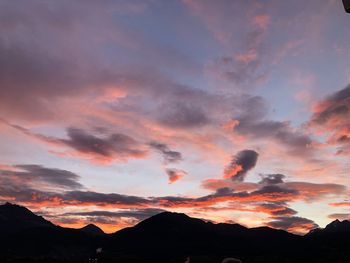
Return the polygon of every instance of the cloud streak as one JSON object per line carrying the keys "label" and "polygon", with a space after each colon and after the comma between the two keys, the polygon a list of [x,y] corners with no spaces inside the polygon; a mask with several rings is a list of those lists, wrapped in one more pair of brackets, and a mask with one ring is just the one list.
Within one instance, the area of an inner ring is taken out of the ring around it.
{"label": "cloud streak", "polygon": [[66,170],[51,168],[44,167],[40,165],[16,165],[9,169],[1,169],[0,172],[2,184],[6,185],[6,183],[11,184],[16,183],[26,185],[26,184],[31,185],[37,187],[41,186],[43,188],[48,187],[68,189],[78,189],[83,187],[78,181],[80,177],[76,174]]}
{"label": "cloud streak", "polygon": [[315,111],[309,123],[310,126],[321,130],[321,132],[327,131],[331,134],[328,137],[328,141],[330,144],[337,145],[338,149],[337,154],[342,155],[346,155],[350,154],[350,84],[348,86],[328,96],[327,98],[320,102],[315,106]]}
{"label": "cloud streak", "polygon": [[171,150],[166,144],[155,142],[151,142],[149,145],[156,150],[162,154],[165,163],[174,163],[178,162],[182,160],[182,154],[179,152]]}

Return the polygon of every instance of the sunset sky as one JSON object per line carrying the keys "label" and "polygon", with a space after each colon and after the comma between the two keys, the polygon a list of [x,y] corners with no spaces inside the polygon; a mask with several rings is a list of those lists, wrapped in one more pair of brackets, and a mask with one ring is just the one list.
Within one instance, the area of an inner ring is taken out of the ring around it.
{"label": "sunset sky", "polygon": [[95,1],[89,0],[0,0],[0,201],[21,204],[59,225],[73,227],[94,223],[107,232],[112,232],[165,210],[179,212],[216,222],[234,222],[250,227],[265,225],[303,234],[316,226],[323,227],[333,219],[350,219],[350,14],[345,13],[340,0],[311,0],[307,1],[257,0],[177,0],[110,0]]}

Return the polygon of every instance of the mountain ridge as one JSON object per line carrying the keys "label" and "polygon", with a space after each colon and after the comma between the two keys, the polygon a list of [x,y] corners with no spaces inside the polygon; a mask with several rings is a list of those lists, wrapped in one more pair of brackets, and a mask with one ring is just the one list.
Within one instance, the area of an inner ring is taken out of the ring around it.
{"label": "mountain ridge", "polygon": [[[21,231],[4,235],[0,231],[0,261],[24,259],[18,262],[25,262],[29,259],[41,260],[45,258],[50,260],[38,262],[50,262],[54,260],[83,262],[92,255],[97,256],[95,251],[101,247],[103,252],[98,255],[100,262],[164,262],[165,257],[167,262],[184,262],[187,257],[191,256],[191,262],[219,262],[225,257],[235,257],[241,259],[244,263],[267,262],[348,262],[350,257],[347,252],[350,248],[348,227],[350,222],[335,220],[323,229],[319,229],[304,236],[295,235],[286,231],[265,227],[248,228],[238,224],[214,223],[191,217],[183,213],[163,212],[148,218],[131,227],[125,228],[111,234],[104,234],[102,230],[93,224],[88,225],[79,229],[73,229],[56,226],[43,218],[36,215],[26,208],[8,203],[0,207],[0,214],[7,219],[13,214],[18,219],[23,214],[22,222],[29,218],[33,227],[27,227]],[[335,251],[337,252],[338,261],[332,261]],[[4,223],[10,220],[2,220],[0,216],[0,222]]]}
{"label": "mountain ridge", "polygon": [[[191,217],[184,213],[165,211],[160,213],[143,220],[132,227],[136,227],[139,225],[145,225],[150,221],[154,222],[159,219],[164,223],[164,219],[176,220],[180,219],[186,219],[199,222],[200,221],[207,224],[222,225],[229,225],[253,230],[256,229],[270,229],[287,232],[292,234],[294,234],[285,230],[276,228],[272,228],[264,225],[250,228],[244,226],[237,223],[213,223],[204,219]],[[4,203],[5,204],[0,204],[0,223],[5,219],[4,212],[9,211],[11,209],[17,213],[22,211],[21,217],[26,220],[31,219],[36,219],[37,226],[45,226],[52,227],[57,226],[51,222],[44,217],[37,215],[30,210],[24,206],[8,202]],[[308,235],[313,232],[322,231],[332,231],[343,230],[350,231],[350,220],[343,220],[335,219],[323,228],[314,228],[304,235]],[[90,223],[80,228],[71,228],[74,229],[92,233],[93,232],[101,234],[106,234],[103,230],[94,224]],[[117,231],[109,234],[115,234],[123,230],[121,229]],[[18,217],[14,218],[12,216],[12,220],[18,221]],[[129,227],[123,228],[127,229],[131,227]]]}

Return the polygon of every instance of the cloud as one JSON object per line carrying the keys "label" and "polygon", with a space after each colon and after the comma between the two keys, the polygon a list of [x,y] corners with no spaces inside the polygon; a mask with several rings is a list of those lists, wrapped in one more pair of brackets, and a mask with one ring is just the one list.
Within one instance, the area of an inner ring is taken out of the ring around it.
{"label": "cloud", "polygon": [[234,131],[244,136],[248,136],[255,139],[267,139],[274,140],[286,146],[286,150],[291,154],[298,155],[303,155],[310,154],[312,149],[313,141],[310,136],[303,133],[291,127],[289,122],[284,122],[269,120],[260,119],[254,118],[249,118],[252,116],[243,116],[237,118],[238,124],[234,127]]}
{"label": "cloud", "polygon": [[[87,46],[82,44],[79,49],[73,42],[79,43],[88,37],[87,32],[82,30],[82,25],[79,20],[89,23],[84,12],[73,13],[77,6],[73,5],[67,6],[64,2],[51,4],[36,1],[32,1],[21,5],[14,3],[1,3],[0,10],[0,21],[2,34],[0,38],[0,64],[3,69],[0,74],[0,84],[2,88],[0,92],[0,108],[3,116],[28,120],[49,120],[55,117],[59,111],[58,103],[60,99],[79,96],[79,92],[86,87],[97,83],[96,72],[100,72],[100,70],[93,71],[94,63],[88,63],[95,55],[85,53]],[[90,36],[90,44],[96,47],[96,39]],[[84,70],[75,62],[79,60],[86,65]],[[57,22],[57,17],[66,17],[65,21]],[[54,111],[52,106],[56,106]],[[51,40],[49,44],[47,39]],[[21,76],[16,78],[13,76]]]}
{"label": "cloud", "polygon": [[231,178],[232,180],[243,181],[248,171],[254,168],[258,159],[258,153],[252,150],[245,150],[238,152],[233,158],[231,162],[226,168],[224,172],[224,178]]}
{"label": "cloud", "polygon": [[153,208],[147,208],[145,209],[127,209],[120,211],[102,211],[72,212],[56,215],[58,214],[44,215],[50,217],[50,219],[60,224],[67,225],[76,225],[77,228],[83,225],[94,223],[99,225],[106,229],[109,232],[113,232],[116,230],[136,224],[141,221],[157,214],[165,211],[165,210]]}
{"label": "cloud", "polygon": [[13,182],[11,183],[16,183],[26,185],[26,184],[37,187],[48,188],[61,189],[59,188],[68,189],[76,189],[84,187],[78,182],[80,176],[69,171],[65,170],[44,167],[40,165],[15,165],[9,170],[5,170],[1,169],[0,172],[1,177],[0,180],[3,184]]}
{"label": "cloud", "polygon": [[328,134],[328,143],[339,146],[337,154],[341,154],[348,155],[350,152],[350,85],[349,85],[343,89],[336,92],[317,104],[315,107],[315,111],[309,123],[310,126],[319,130],[319,132],[324,133],[330,133],[330,135]]}
{"label": "cloud", "polygon": [[[101,163],[109,163],[115,161],[124,161],[135,158],[144,158],[148,153],[145,146],[129,136],[121,133],[114,133],[102,136],[89,133],[82,129],[72,127],[66,128],[68,139],[63,139],[44,135],[32,132],[28,129],[18,125],[14,125],[0,118],[0,121],[32,138],[56,147],[67,147],[74,151],[72,153],[67,155],[71,156],[85,158]],[[65,153],[59,155],[66,155]]]}
{"label": "cloud", "polygon": [[219,64],[223,70],[223,75],[227,80],[239,85],[250,83],[255,83],[260,81],[266,78],[266,73],[259,71],[262,62],[261,59],[262,53],[261,53],[265,31],[265,29],[259,26],[247,34],[246,39],[245,49],[238,53],[233,57],[222,57]]}
{"label": "cloud", "polygon": [[278,216],[276,217],[283,216],[292,216],[298,213],[293,209],[289,208],[287,204],[282,202],[276,202],[274,203],[263,203],[256,206],[255,207],[256,211],[262,212],[261,211],[268,213],[272,216]]}
{"label": "cloud", "polygon": [[130,158],[141,158],[146,155],[146,151],[141,149],[142,148],[141,144],[129,136],[124,134],[118,133],[114,133],[106,137],[98,137],[94,135],[88,133],[80,129],[74,128],[67,128],[67,134],[70,139],[62,139],[58,140],[63,143],[62,144],[70,147],[80,153],[89,155],[93,156],[97,158],[101,157],[102,159],[111,160],[126,160]]}
{"label": "cloud", "polygon": [[[219,89],[230,91],[233,89],[251,89],[266,80],[268,76],[268,72],[267,67],[261,67],[266,59],[268,51],[265,41],[270,19],[270,15],[260,10],[250,3],[235,3],[223,1],[219,4],[214,4],[207,2],[185,1],[188,7],[198,16],[203,20],[213,34],[215,38],[221,42],[221,44],[227,45],[226,54],[219,56],[206,65],[206,70],[209,75],[214,77],[216,82],[220,81],[225,85],[220,85]],[[227,26],[238,24],[238,22],[245,25],[238,28],[234,26]],[[241,39],[240,45],[234,45],[237,43],[236,39]],[[250,15],[243,16],[244,13]],[[227,30],[223,31],[224,27]]]}
{"label": "cloud", "polygon": [[[286,182],[282,180],[282,176],[278,175],[277,179],[275,174],[271,175],[264,175],[263,179],[258,183],[233,182],[229,180],[210,179],[203,182],[203,186],[208,189],[213,190],[221,188],[239,189],[241,191],[246,191],[264,194],[268,194],[269,191],[276,192],[295,193],[293,200],[314,201],[319,200],[326,197],[339,196],[343,196],[346,192],[347,188],[345,185],[328,183],[313,183],[298,181],[294,181]],[[343,204],[347,204],[342,201],[339,205]],[[334,203],[335,205],[339,203]]]}
{"label": "cloud", "polygon": [[178,162],[182,160],[182,154],[179,152],[171,150],[166,144],[155,142],[150,142],[150,146],[159,152],[163,155],[164,161],[166,163],[174,163]]}
{"label": "cloud", "polygon": [[203,188],[211,190],[215,190],[221,188],[228,187],[234,189],[238,191],[250,191],[258,189],[261,186],[255,183],[249,182],[232,181],[232,179],[207,179],[202,182],[202,184]]}
{"label": "cloud", "polygon": [[349,206],[350,208],[350,202],[348,201],[345,201],[341,202],[334,202],[329,204],[329,205],[337,207],[347,207]]}
{"label": "cloud", "polygon": [[[285,180],[286,176],[282,174],[260,174],[261,179],[258,183],[248,182],[243,182],[248,171],[256,166],[258,158],[258,153],[251,150],[244,150],[237,154],[226,168],[224,174],[224,179],[208,179],[202,182],[204,188],[217,191],[221,189],[226,189],[232,191],[231,195],[221,196],[221,199],[229,201],[233,201],[237,200],[251,202],[255,202],[262,201],[274,203],[280,205],[281,202],[290,202],[299,200],[308,201],[312,201],[319,200],[326,197],[341,196],[346,192],[347,188],[345,185],[328,183],[314,183],[295,181],[286,182]],[[216,194],[213,194],[211,199],[215,199]],[[275,195],[276,200],[272,200]],[[233,192],[238,190],[242,192]]]}
{"label": "cloud", "polygon": [[169,184],[171,184],[181,179],[188,174],[184,171],[179,169],[170,168],[172,169],[166,169],[166,172],[168,176],[169,180]]}
{"label": "cloud", "polygon": [[[271,221],[269,225],[298,233],[304,232],[314,226],[311,222],[296,216],[297,212],[288,206],[293,201],[311,201],[318,200],[327,196],[339,196],[347,190],[345,186],[334,184],[319,184],[303,182],[285,182],[283,174],[272,174],[262,175],[262,180],[242,187],[241,191],[233,190],[234,185],[249,184],[239,181],[234,181],[227,179],[233,185],[218,188],[213,192],[207,195],[197,197],[177,196],[169,196],[145,197],[112,193],[104,193],[87,190],[79,190],[82,186],[77,182],[78,176],[67,171],[56,169],[51,169],[33,165],[17,165],[14,170],[1,170],[0,200],[17,202],[35,207],[85,207],[99,207],[119,209],[128,209],[132,212],[138,211],[140,218],[147,209],[167,209],[172,208],[177,209],[181,208],[202,209],[236,210],[240,211],[269,214]],[[105,224],[113,222],[112,216],[119,216],[128,218],[127,214],[110,214],[103,212],[83,211],[86,218],[91,218],[97,222]],[[242,154],[243,151],[238,154],[240,162],[246,169],[253,167],[250,156],[257,157],[257,153]],[[182,174],[175,169],[169,172],[170,181],[176,181]],[[24,178],[31,179],[22,184],[18,182]],[[246,160],[250,160],[248,166],[244,166]],[[56,190],[62,188],[61,192]]]}
{"label": "cloud", "polygon": [[176,103],[171,103],[167,105],[161,113],[159,117],[159,121],[164,124],[171,127],[178,128],[190,128],[199,127],[204,125],[210,123],[207,113],[199,106],[178,102]]}
{"label": "cloud", "polygon": [[243,14],[247,12],[251,6],[246,3],[244,3],[221,1],[217,3],[214,3],[210,1],[206,1],[184,0],[183,2],[188,9],[203,23],[216,40],[223,44],[230,44],[235,36],[235,31],[232,31],[236,28],[231,25],[235,25],[240,18],[242,18]]}
{"label": "cloud", "polygon": [[346,185],[327,183],[318,183],[300,182],[296,181],[294,182],[288,182],[284,183],[285,187],[288,187],[292,189],[296,189],[304,199],[309,201],[314,200],[318,200],[327,196],[341,196],[345,194],[347,189]]}
{"label": "cloud", "polygon": [[227,202],[237,202],[249,204],[249,203],[266,202],[286,202],[296,200],[298,199],[298,192],[292,189],[286,189],[281,187],[271,186],[267,186],[261,188],[261,189],[249,192],[245,191],[239,192],[235,192],[232,188],[225,187],[218,189],[213,193],[205,196],[195,198],[181,197],[161,197],[156,199],[165,207],[204,207]]}
{"label": "cloud", "polygon": [[273,194],[271,195],[278,194],[286,194],[287,196],[290,194],[296,196],[298,195],[298,190],[296,189],[284,188],[286,187],[275,185],[268,185],[264,186],[258,190],[257,190],[252,193],[264,195],[269,194]]}
{"label": "cloud", "polygon": [[284,179],[286,176],[282,174],[270,174],[266,175],[261,175],[262,178],[260,182],[258,183],[262,184],[266,184],[268,185],[275,184],[279,184],[284,183]]}
{"label": "cloud", "polygon": [[[121,210],[115,213],[110,213],[107,211],[93,211],[73,212],[68,216],[75,217],[81,216],[87,218],[91,221],[103,224],[109,224],[116,221],[112,219],[119,217],[134,218],[133,224],[136,219],[148,215],[149,212],[172,208],[176,209],[183,208],[202,209],[209,211],[224,210],[241,211],[257,213],[264,213],[269,215],[271,220],[268,225],[297,233],[302,233],[316,226],[312,221],[295,216],[297,212],[289,207],[290,202],[301,200],[310,200],[324,197],[329,194],[339,194],[339,189],[345,188],[338,185],[311,185],[299,183],[288,186],[289,182],[279,183],[257,183],[258,190],[244,191],[238,192],[228,187],[219,188],[214,192],[210,194],[198,197],[172,196],[146,197],[119,194],[115,193],[103,193],[91,191],[65,190],[58,192],[50,191],[49,187],[46,191],[40,185],[35,183],[31,185],[21,184],[14,180],[9,180],[4,184],[0,184],[0,200],[17,202],[39,208],[43,206],[48,207],[68,207],[72,206],[77,207],[98,207],[120,209],[128,209],[124,214]],[[40,190],[36,188],[40,186]],[[235,204],[239,204],[238,208]]]}
{"label": "cloud", "polygon": [[41,206],[43,205],[55,207],[56,206],[95,206],[119,208],[134,208],[155,207],[166,208],[171,207],[178,208],[203,207],[230,201],[250,203],[251,202],[284,202],[297,199],[298,195],[295,191],[291,190],[274,187],[267,187],[256,191],[248,192],[235,192],[231,189],[227,188],[222,188],[211,194],[199,197],[164,196],[158,197],[144,197],[124,195],[115,193],[102,193],[90,191],[65,191],[60,193],[36,189],[35,186],[18,185],[14,181],[12,185],[0,186],[1,200],[11,200],[28,204]]}
{"label": "cloud", "polygon": [[[186,54],[176,48],[159,42],[135,27],[129,26],[118,19],[120,15],[137,16],[146,11],[151,2],[146,1],[141,3],[125,3],[125,1],[106,1],[98,2],[90,1],[86,3],[65,1],[55,2],[28,1],[21,5],[11,2],[0,3],[0,28],[2,33],[0,37],[0,65],[2,69],[0,73],[0,109],[4,117],[15,119],[19,121],[52,122],[56,120],[64,121],[68,118],[78,118],[100,102],[100,97],[105,97],[106,93],[114,93],[133,94],[136,101],[137,95],[148,89],[157,89],[161,91],[159,79],[154,76],[158,69],[164,69],[163,65],[167,65],[174,71],[189,74],[198,71],[196,63]],[[107,57],[105,56],[106,46],[114,46]],[[58,17],[65,17],[64,21],[58,21]],[[149,78],[145,77],[149,72],[153,72]],[[143,93],[152,96],[150,92]],[[89,106],[83,108],[80,104]],[[139,99],[135,104],[140,103]]]}
{"label": "cloud", "polygon": [[[268,214],[271,221],[267,225],[277,228],[280,228],[298,234],[304,233],[317,226],[310,220],[296,216],[298,212],[290,207],[290,204],[296,201],[314,202],[329,197],[338,197],[346,194],[346,186],[338,184],[320,184],[314,183],[293,181],[289,182],[285,181],[286,176],[282,174],[261,174],[262,179],[257,183],[250,183],[233,181],[229,179],[220,180],[216,179],[207,180],[202,183],[204,187],[211,190],[217,190],[214,194],[201,198],[201,202],[205,199],[206,203],[203,202],[202,207],[210,206],[202,209],[209,211],[226,211],[224,210],[234,211],[263,213]],[[349,204],[345,202],[330,204],[336,206],[344,206]],[[218,207],[210,207],[223,202],[229,202],[231,203]],[[236,192],[232,189],[239,189],[243,192]]]}
{"label": "cloud", "polygon": [[266,225],[276,228],[281,229],[292,232],[297,233],[304,233],[318,227],[318,225],[313,221],[309,219],[301,217],[292,216],[290,217],[276,217]]}
{"label": "cloud", "polygon": [[79,203],[83,205],[86,204],[103,206],[105,205],[109,205],[117,207],[141,207],[147,205],[152,204],[152,200],[148,198],[144,198],[142,197],[125,195],[114,193],[109,193],[109,194],[90,191],[70,191],[65,193],[65,194],[61,196],[63,202],[69,204]]}
{"label": "cloud", "polygon": [[96,217],[115,218],[122,218],[120,217],[134,218],[140,221],[148,218],[152,216],[160,213],[166,211],[166,210],[154,208],[147,208],[143,209],[127,209],[119,211],[97,211],[77,212],[73,212],[62,214],[62,216],[75,216],[92,217]]}
{"label": "cloud", "polygon": [[238,202],[231,202],[223,206],[212,206],[200,208],[197,210],[209,212],[224,211],[237,211],[242,212],[259,213],[263,213],[268,215],[272,218],[282,216],[293,216],[297,214],[297,211],[288,207],[288,204],[284,202],[269,202],[259,201],[261,202],[244,203],[242,204]]}
{"label": "cloud", "polygon": [[335,220],[337,219],[340,220],[350,220],[350,213],[336,213],[328,215],[328,218]]}
{"label": "cloud", "polygon": [[335,119],[340,118],[346,117],[349,111],[348,106],[349,101],[350,97],[350,85],[342,89],[329,96],[324,100],[319,103],[316,107],[316,112],[312,119],[315,122],[319,124],[324,124],[332,121],[334,117]]}
{"label": "cloud", "polygon": [[285,151],[290,155],[299,156],[312,156],[314,148],[317,143],[302,127],[294,128],[289,121],[276,121],[268,118],[269,112],[269,108],[266,101],[261,96],[245,96],[237,105],[237,111],[232,113],[232,123],[233,121],[232,129],[233,133],[248,140],[270,142],[274,142],[282,146]]}
{"label": "cloud", "polygon": [[283,180],[287,177],[282,174],[269,174],[265,175],[261,175],[262,179],[259,183],[260,184],[272,187],[283,187],[287,189],[293,189],[298,192],[300,196],[302,196],[304,200],[310,201],[312,200],[319,199],[326,196],[332,196],[341,195],[345,193],[347,188],[343,185],[339,184],[325,183],[315,183],[294,181],[286,182]]}

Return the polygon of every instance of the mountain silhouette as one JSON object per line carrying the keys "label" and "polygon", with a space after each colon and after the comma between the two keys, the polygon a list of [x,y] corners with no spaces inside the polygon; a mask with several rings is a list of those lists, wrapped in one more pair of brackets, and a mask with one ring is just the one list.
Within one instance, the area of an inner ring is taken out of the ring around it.
{"label": "mountain silhouette", "polygon": [[42,227],[50,227],[48,228],[54,227],[54,224],[46,220],[42,216],[38,216],[33,213],[28,209],[22,206],[16,205],[10,203],[6,203],[0,206],[0,233],[4,235],[5,234],[15,233],[26,229]]}
{"label": "mountain silhouette", "polygon": [[350,221],[346,220],[341,221],[337,219],[337,220],[334,221],[327,225],[323,231],[328,232],[350,232]]}
{"label": "mountain silhouette", "polygon": [[[73,229],[57,226],[46,220],[42,217],[36,215],[26,208],[22,206],[7,203],[0,206],[0,262],[5,262],[5,260],[18,260],[22,258],[26,262],[30,259],[49,258],[48,262],[52,262],[53,259],[67,260],[79,260],[85,257],[101,243],[101,239],[90,233],[86,233],[86,229]],[[91,230],[91,226],[87,229]]]}
{"label": "mountain silhouette", "polygon": [[[126,258],[141,258],[147,262],[160,262],[166,258],[168,262],[184,262],[187,256],[191,256],[193,262],[219,262],[224,257],[232,257],[243,258],[250,253],[250,257],[257,256],[267,255],[271,253],[275,250],[283,251],[287,246],[294,246],[300,237],[287,232],[266,227],[254,228],[250,229],[237,224],[216,224],[199,219],[192,218],[184,214],[164,212],[144,220],[133,227],[124,229],[112,235],[105,250],[105,254],[106,258],[116,258],[123,250],[123,257],[119,258],[122,262]],[[153,258],[155,254],[159,258]]]}
{"label": "mountain silhouette", "polygon": [[98,236],[99,235],[103,235],[105,234],[104,231],[95,225],[93,224],[89,224],[79,229],[81,230],[81,231],[86,233],[89,234]]}
{"label": "mountain silhouette", "polygon": [[[191,263],[199,262],[204,263],[221,262],[223,258],[239,258],[243,263],[284,262],[306,262],[310,263],[331,262],[350,262],[349,250],[350,246],[349,236],[350,232],[350,222],[335,220],[324,228],[315,230],[304,236],[295,235],[288,232],[267,227],[247,228],[238,224],[213,223],[201,219],[193,218],[181,213],[163,212],[145,220],[132,227],[126,228],[112,234],[106,234],[99,228],[92,224],[79,229],[64,228],[53,224],[42,217],[36,215],[26,208],[21,206],[6,203],[0,206],[0,262],[88,262],[89,258],[98,258],[99,262],[170,262],[185,262],[189,256]],[[96,254],[96,250],[102,252]]]}

